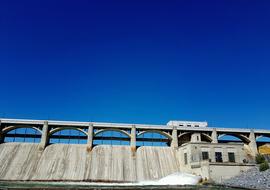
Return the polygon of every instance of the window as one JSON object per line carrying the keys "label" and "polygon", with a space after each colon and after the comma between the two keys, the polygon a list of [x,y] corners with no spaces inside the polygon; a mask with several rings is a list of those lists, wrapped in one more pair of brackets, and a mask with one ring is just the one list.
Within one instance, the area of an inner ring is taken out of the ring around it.
{"label": "window", "polygon": [[215,152],[215,156],[216,162],[223,162],[222,157],[222,152]]}
{"label": "window", "polygon": [[195,127],[199,127],[199,125],[195,125]]}
{"label": "window", "polygon": [[202,152],[202,160],[208,160],[209,158],[209,153],[207,152]]}
{"label": "window", "polygon": [[186,166],[188,163],[187,157],[187,153],[184,153],[184,160]]}
{"label": "window", "polygon": [[191,127],[190,123],[189,125],[188,123],[187,127]]}
{"label": "window", "polygon": [[231,162],[235,163],[235,153],[233,152],[229,152],[228,155],[229,162]]}

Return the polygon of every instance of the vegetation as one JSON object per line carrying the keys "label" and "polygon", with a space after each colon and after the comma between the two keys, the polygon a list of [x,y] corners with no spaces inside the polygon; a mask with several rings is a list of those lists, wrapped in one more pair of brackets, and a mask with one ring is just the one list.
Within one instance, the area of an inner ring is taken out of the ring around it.
{"label": "vegetation", "polygon": [[264,161],[264,162],[260,164],[259,169],[260,171],[264,171],[268,169],[269,169],[269,165],[267,161]]}
{"label": "vegetation", "polygon": [[265,162],[265,157],[261,154],[257,154],[255,160],[256,158],[256,163],[259,164],[261,164]]}

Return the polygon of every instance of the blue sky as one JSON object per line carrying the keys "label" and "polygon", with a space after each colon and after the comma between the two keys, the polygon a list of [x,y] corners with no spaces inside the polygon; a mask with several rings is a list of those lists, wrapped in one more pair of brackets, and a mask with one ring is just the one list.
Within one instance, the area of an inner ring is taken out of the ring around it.
{"label": "blue sky", "polygon": [[270,129],[270,1],[264,1],[146,1],[0,1],[0,82],[1,86],[0,101],[0,117],[13,118],[91,121],[165,124],[170,120],[207,120],[211,126]]}

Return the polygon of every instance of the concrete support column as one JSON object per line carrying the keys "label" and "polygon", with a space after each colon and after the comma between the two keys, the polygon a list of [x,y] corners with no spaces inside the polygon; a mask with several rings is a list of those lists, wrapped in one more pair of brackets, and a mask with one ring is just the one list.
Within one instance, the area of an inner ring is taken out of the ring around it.
{"label": "concrete support column", "polygon": [[131,132],[130,144],[132,152],[136,152],[136,126],[134,125],[132,125]]}
{"label": "concrete support column", "polygon": [[88,131],[87,146],[87,151],[91,151],[93,146],[93,136],[94,130],[93,123],[89,123]]}
{"label": "concrete support column", "polygon": [[2,130],[1,119],[0,121],[0,143],[3,143],[4,141],[4,133],[3,135]]}
{"label": "concrete support column", "polygon": [[191,142],[201,142],[201,134],[199,133],[193,133],[191,136]]}
{"label": "concrete support column", "polygon": [[175,127],[174,126],[172,132],[172,136],[171,147],[174,148],[178,148],[178,143],[177,128]]}
{"label": "concrete support column", "polygon": [[212,141],[212,143],[218,143],[217,133],[216,128],[214,128],[211,135]]}
{"label": "concrete support column", "polygon": [[39,144],[39,150],[44,150],[46,146],[48,143],[48,138],[49,140],[48,136],[49,130],[48,121],[44,121],[43,127],[42,129],[42,133],[41,140]]}
{"label": "concrete support column", "polygon": [[257,153],[258,155],[258,151],[257,147],[255,134],[253,130],[251,130],[250,133],[249,137],[250,143],[248,144],[250,148],[251,152],[252,150],[252,155],[255,156],[256,156]]}

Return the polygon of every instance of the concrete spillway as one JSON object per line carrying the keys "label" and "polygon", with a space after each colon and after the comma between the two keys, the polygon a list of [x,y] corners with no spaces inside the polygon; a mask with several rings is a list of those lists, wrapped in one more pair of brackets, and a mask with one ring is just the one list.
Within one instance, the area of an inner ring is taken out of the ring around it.
{"label": "concrete spillway", "polygon": [[167,147],[141,147],[134,153],[129,146],[112,146],[102,145],[94,147],[91,151],[87,151],[86,145],[55,144],[47,146],[44,151],[39,151],[38,144],[22,143],[5,143],[0,145],[0,180],[44,180],[48,181],[53,180],[78,181],[116,181],[127,182],[147,180],[155,180],[175,172],[180,171],[180,165],[174,149]]}

